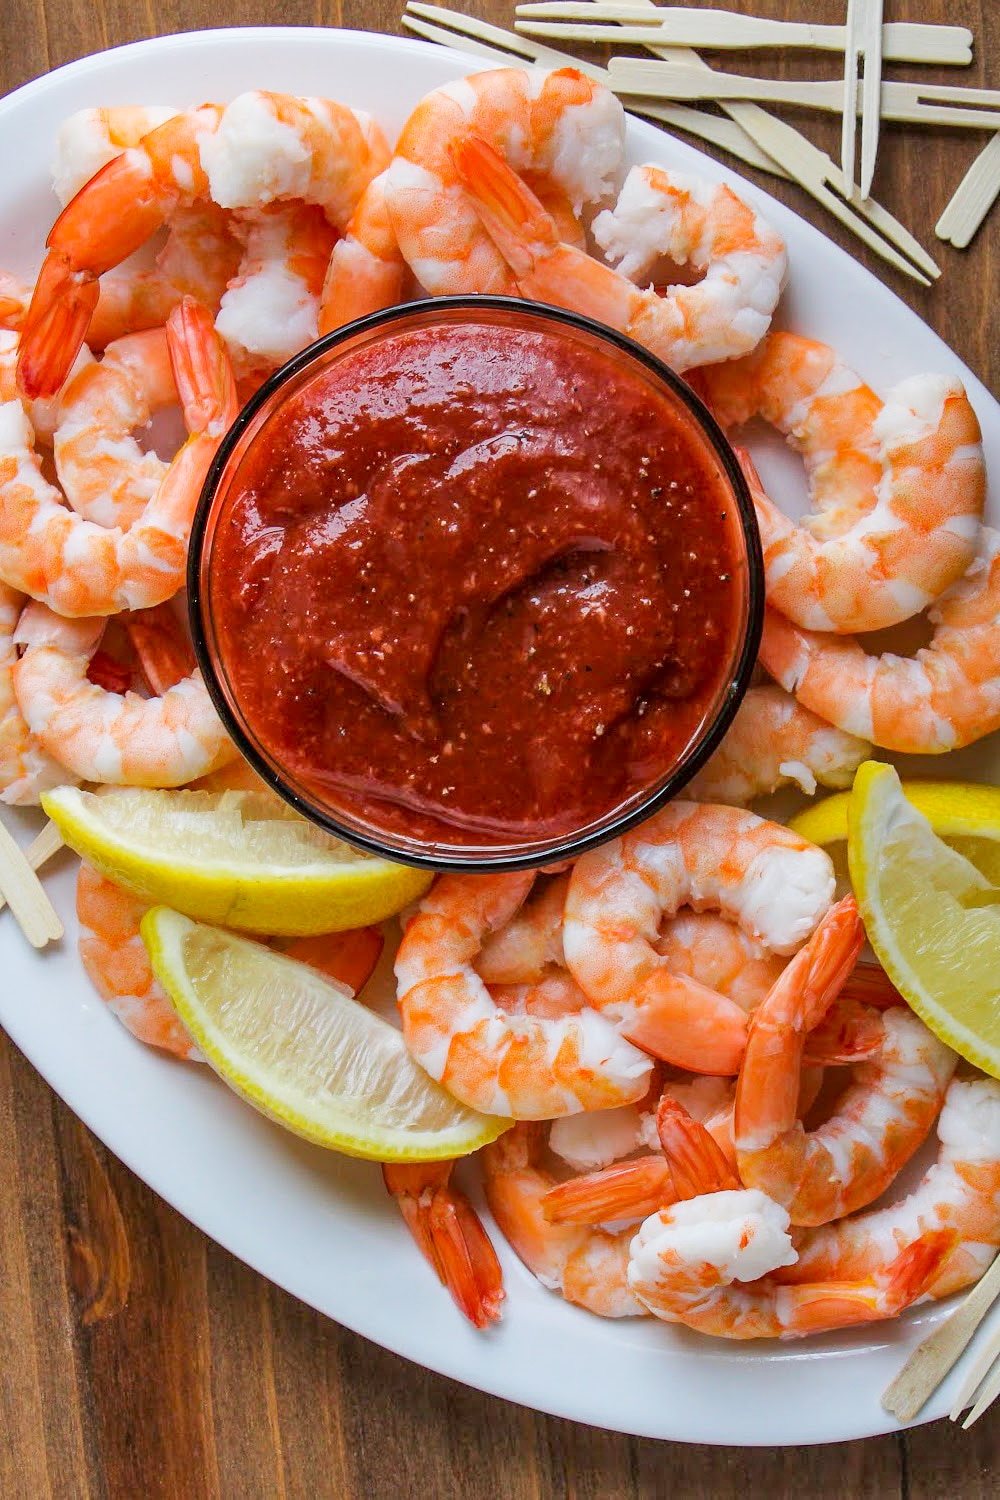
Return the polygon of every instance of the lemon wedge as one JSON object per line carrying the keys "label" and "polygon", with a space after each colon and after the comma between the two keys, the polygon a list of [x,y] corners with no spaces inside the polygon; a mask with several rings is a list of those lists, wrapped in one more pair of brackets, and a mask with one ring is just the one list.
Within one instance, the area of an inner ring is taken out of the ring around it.
{"label": "lemon wedge", "polygon": [[[924,780],[913,779],[901,781],[901,790],[907,801],[926,817],[936,834],[974,864],[992,884],[1000,885],[1000,788],[977,783]],[[790,820],[790,827],[809,841],[825,847],[847,839],[848,832],[848,810],[852,793],[841,792],[818,801]]]}
{"label": "lemon wedge", "polygon": [[430,885],[432,874],[363,854],[308,822],[270,792],[234,790],[219,792],[111,787],[95,793],[64,785],[44,794],[41,804],[66,843],[99,871],[147,901],[169,905],[199,919],[259,933],[294,936],[344,930],[382,921],[418,898]]}
{"label": "lemon wedge", "polygon": [[147,911],[140,928],[154,971],[208,1062],[234,1091],[264,1114],[311,1142],[355,1156],[384,1161],[430,1161],[466,1155],[498,1137],[512,1123],[507,1119],[483,1115],[456,1101],[411,1058],[399,1031],[314,970],[243,937],[197,922],[163,906]]}
{"label": "lemon wedge", "polygon": [[992,884],[975,865],[937,836],[927,818],[906,798],[894,767],[868,761],[858,769],[848,809],[848,855],[851,878],[870,943],[891,980],[932,1031],[958,1053],[995,1077],[1000,1077],[1000,905],[991,902]]}

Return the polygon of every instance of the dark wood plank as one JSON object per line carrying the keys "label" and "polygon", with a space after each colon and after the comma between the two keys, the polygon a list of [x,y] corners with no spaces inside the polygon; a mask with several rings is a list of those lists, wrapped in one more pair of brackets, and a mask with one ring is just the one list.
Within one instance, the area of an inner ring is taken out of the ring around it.
{"label": "dark wood plank", "polygon": [[[468,1500],[525,1500],[561,1495],[580,1500],[630,1500],[665,1495],[717,1500],[764,1494],[777,1500],[871,1496],[937,1500],[979,1500],[996,1493],[1000,1413],[992,1413],[968,1435],[940,1422],[905,1435],[819,1449],[739,1450],[637,1440],[534,1414],[430,1374],[326,1321],[243,1266],[164,1205],[81,1126],[9,1043],[0,1037],[0,1490],[6,1498],[217,1500],[464,1496]],[[993,294],[1000,268],[1000,214],[995,215],[970,251],[959,253],[933,240],[932,224],[985,137],[886,130],[876,186],[880,198],[921,236],[945,269],[941,284],[925,294],[885,267],[824,218],[821,225],[917,309],[995,390],[1000,382]],[[203,0],[26,0],[0,7],[0,93],[84,53],[147,36],[228,24],[333,25],[397,31],[396,0],[286,0],[280,14],[262,0],[239,0],[225,11]],[[896,0],[891,17],[968,23],[977,33],[978,62],[962,81],[1000,83],[1000,16],[994,0]],[[843,0],[756,0],[737,9],[838,22]],[[468,0],[461,8],[503,25],[511,20],[507,0]],[[809,203],[797,190],[761,177],[759,182],[809,217]],[[836,122],[806,127],[836,156]],[[815,63],[833,77],[835,61]]]}

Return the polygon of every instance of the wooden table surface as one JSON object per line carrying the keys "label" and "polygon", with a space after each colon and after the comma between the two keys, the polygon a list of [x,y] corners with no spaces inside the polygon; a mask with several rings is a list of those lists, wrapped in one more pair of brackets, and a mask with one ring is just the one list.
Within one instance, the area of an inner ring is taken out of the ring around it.
{"label": "wooden table surface", "polygon": [[[923,1500],[995,1496],[1000,1488],[1000,1406],[967,1435],[944,1421],[901,1435],[818,1448],[739,1450],[634,1439],[543,1416],[439,1378],[337,1327],[245,1267],[160,1201],[82,1126],[10,1043],[0,1035],[0,1496],[119,1500],[336,1496],[348,1500],[404,1496],[513,1500],[564,1495],[598,1500],[665,1495],[703,1500],[765,1494],[773,1500],[870,1496]],[[1000,386],[996,301],[1000,261],[1000,208],[967,253],[937,245],[931,227],[985,136],[889,129],[884,132],[875,193],[922,237],[944,267],[940,285],[926,293],[887,269],[822,216],[821,222],[926,318],[996,392]],[[0,94],[75,58],[139,38],[218,25],[283,23],[398,30],[397,0],[286,0],[280,10],[262,0],[235,0],[223,9],[202,0],[4,0],[0,7]],[[977,62],[961,81],[1000,87],[1000,27],[996,0],[889,0],[886,17],[967,24],[976,34]],[[733,9],[823,21],[843,20],[843,0],[729,0]],[[457,8],[509,26],[512,7],[503,0],[474,0]],[[812,218],[810,200],[769,180],[763,185]],[[830,119],[816,134],[837,155],[838,123]]]}

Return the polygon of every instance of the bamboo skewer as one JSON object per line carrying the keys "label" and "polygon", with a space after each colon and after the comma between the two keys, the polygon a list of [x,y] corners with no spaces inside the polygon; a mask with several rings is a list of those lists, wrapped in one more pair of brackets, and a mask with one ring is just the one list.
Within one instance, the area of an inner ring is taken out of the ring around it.
{"label": "bamboo skewer", "polygon": [[934,228],[937,236],[958,248],[967,248],[1000,193],[1000,131],[998,131],[969,168]]}
{"label": "bamboo skewer", "polygon": [[984,1317],[1000,1294],[1000,1255],[987,1272],[953,1312],[927,1337],[918,1345],[882,1396],[882,1406],[904,1424],[912,1421],[961,1356]]}
{"label": "bamboo skewer", "polygon": [[[41,884],[28,857],[19,847],[6,827],[0,822],[0,891],[27,939],[37,949],[63,936],[63,925]],[[34,843],[46,838],[48,829]]]}
{"label": "bamboo skewer", "polygon": [[[610,60],[607,71],[616,91],[628,95],[688,101],[751,101],[839,113],[843,105],[843,88],[839,81],[765,79],[707,69],[707,76],[699,69],[677,63],[617,57]],[[894,81],[882,82],[880,90],[881,118],[886,120],[979,129],[1000,127],[1000,90],[974,89],[943,85],[919,85]],[[861,109],[861,95],[858,89],[856,112]]]}
{"label": "bamboo skewer", "polygon": [[847,32],[848,42],[845,52],[845,72],[842,107],[842,169],[848,182],[854,185],[855,146],[857,117],[853,106],[857,93],[857,77],[859,58],[863,67],[861,94],[862,144],[861,151],[860,198],[869,197],[876,162],[881,114],[880,96],[881,76],[882,0],[848,0]]}
{"label": "bamboo skewer", "polygon": [[[580,3],[576,0],[548,0],[517,5],[515,29],[525,34],[570,41],[680,45],[717,50],[769,48],[846,52],[846,26],[780,21],[717,9],[653,8],[634,3],[618,5]],[[972,33],[967,28],[909,23],[885,23],[882,28],[882,57],[886,61],[965,66],[972,62]]]}
{"label": "bamboo skewer", "polygon": [[[792,179],[884,260],[926,287],[940,270],[913,235],[884,208],[872,200],[852,206],[847,205],[847,186],[836,163],[792,127],[752,103],[732,102],[721,106],[740,134],[738,151],[704,130],[704,136],[756,165],[748,150],[770,162],[767,170]],[[425,38],[501,65],[536,63],[547,68],[571,65],[610,86],[609,71],[523,37],[441,6],[411,0],[402,19],[404,27]],[[660,102],[630,100],[629,109],[683,130],[688,127]],[[683,60],[688,73],[696,68],[714,78],[712,70],[690,49],[651,47],[657,56]],[[715,128],[726,123],[713,117]],[[604,12],[616,8],[604,3]]]}

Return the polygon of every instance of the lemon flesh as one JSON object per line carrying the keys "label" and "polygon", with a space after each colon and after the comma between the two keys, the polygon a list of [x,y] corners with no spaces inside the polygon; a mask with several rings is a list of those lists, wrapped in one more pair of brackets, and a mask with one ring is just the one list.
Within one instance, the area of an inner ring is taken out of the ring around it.
{"label": "lemon flesh", "polygon": [[218,792],[111,787],[95,793],[66,785],[44,794],[41,803],[66,843],[103,874],[149,902],[166,904],[192,917],[258,933],[295,936],[345,930],[381,921],[420,897],[433,879],[430,873],[366,855],[311,824],[271,793],[236,790]]}
{"label": "lemon flesh", "polygon": [[235,1092],[268,1117],[316,1144],[355,1156],[384,1161],[428,1161],[462,1156],[497,1138],[512,1123],[507,1119],[483,1115],[459,1103],[424,1072],[409,1054],[399,1031],[312,969],[243,937],[194,921],[165,907],[153,907],[144,917],[140,929],[154,970],[181,1018],[212,1067]]}
{"label": "lemon flesh", "polygon": [[870,943],[893,983],[933,1032],[958,1053],[994,1077],[1000,1077],[1000,905],[988,903],[992,884],[976,866],[936,835],[926,817],[906,798],[894,767],[867,761],[857,772],[848,810],[848,855],[851,878]]}
{"label": "lemon flesh", "polygon": [[[1000,788],[976,783],[921,780],[901,781],[901,790],[907,801],[926,817],[936,834],[975,865],[991,883],[1000,886]],[[852,792],[841,792],[818,801],[790,820],[790,827],[809,841],[824,847],[848,839],[848,812]]]}

